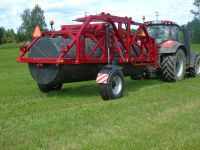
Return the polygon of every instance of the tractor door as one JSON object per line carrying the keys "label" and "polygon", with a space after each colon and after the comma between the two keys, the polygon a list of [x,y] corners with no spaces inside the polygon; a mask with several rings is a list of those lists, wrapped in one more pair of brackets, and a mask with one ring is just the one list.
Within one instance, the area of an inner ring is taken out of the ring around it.
{"label": "tractor door", "polygon": [[181,28],[175,25],[172,25],[171,28],[171,40],[172,40],[176,41],[180,43],[184,43],[183,32],[179,29]]}
{"label": "tractor door", "polygon": [[189,53],[190,51],[190,33],[188,29],[184,28],[182,28],[181,31],[182,31],[183,41],[184,45]]}

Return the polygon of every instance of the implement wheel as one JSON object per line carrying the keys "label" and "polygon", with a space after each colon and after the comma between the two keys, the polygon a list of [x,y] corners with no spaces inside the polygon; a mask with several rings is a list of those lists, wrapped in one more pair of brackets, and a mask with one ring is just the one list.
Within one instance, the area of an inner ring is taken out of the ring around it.
{"label": "implement wheel", "polygon": [[200,76],[200,56],[197,56],[194,63],[194,67],[190,69],[190,73],[189,71],[190,76],[194,77],[199,76]]}
{"label": "implement wheel", "polygon": [[161,64],[162,73],[162,77],[164,81],[173,82],[180,80],[182,80],[183,79],[185,75],[186,65],[186,60],[185,55],[182,49],[180,49],[175,53],[177,54],[172,54],[164,56],[164,57]]}
{"label": "implement wheel", "polygon": [[45,93],[55,90],[61,90],[62,86],[62,84],[55,84],[51,85],[47,84],[39,84],[38,82],[38,87],[41,92]]}
{"label": "implement wheel", "polygon": [[112,73],[110,75],[109,80],[107,84],[99,84],[100,86],[100,94],[103,100],[115,99],[119,98],[123,96],[124,84],[124,79],[123,72],[120,70],[118,69],[116,70]]}

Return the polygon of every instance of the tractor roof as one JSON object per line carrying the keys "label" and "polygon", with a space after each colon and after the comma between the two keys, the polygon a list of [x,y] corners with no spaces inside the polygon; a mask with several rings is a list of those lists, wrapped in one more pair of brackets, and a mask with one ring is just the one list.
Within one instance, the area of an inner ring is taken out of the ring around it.
{"label": "tractor roof", "polygon": [[144,23],[148,26],[149,25],[173,25],[180,26],[178,24],[172,21],[164,20],[159,20],[157,21],[148,21]]}

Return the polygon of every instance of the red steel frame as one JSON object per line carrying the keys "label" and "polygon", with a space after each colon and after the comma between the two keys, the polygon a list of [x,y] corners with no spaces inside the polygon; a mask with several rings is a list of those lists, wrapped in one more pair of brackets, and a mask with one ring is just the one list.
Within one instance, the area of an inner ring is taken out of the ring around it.
{"label": "red steel frame", "polygon": [[[113,16],[109,14],[102,13],[98,15],[93,15],[86,17],[76,19],[75,21],[82,22],[82,24],[74,25],[63,25],[59,31],[52,31],[42,32],[41,37],[34,38],[34,39],[28,46],[24,46],[20,47],[21,53],[17,58],[17,62],[29,63],[44,64],[75,64],[106,63],[111,62],[113,58],[115,53],[119,53],[119,63],[129,63],[133,65],[138,66],[152,65],[153,67],[157,67],[157,48],[154,37],[150,37],[147,31],[145,24],[132,21],[132,19],[127,17],[123,17]],[[59,37],[71,39],[71,41],[69,44],[62,47],[60,55],[58,58],[35,58],[25,57],[26,53],[29,52],[34,43],[42,37],[48,37],[54,38]],[[90,39],[96,44],[87,56],[85,53],[85,41],[88,37]],[[71,50],[74,45],[76,48],[76,58],[64,58],[67,53]],[[98,48],[102,48],[102,55],[98,58],[92,58],[92,56],[97,49]],[[138,28],[135,33],[131,32],[131,26],[137,26]],[[135,51],[136,56],[131,56],[131,50]],[[107,37],[106,28],[109,28],[109,37]],[[109,38],[111,44],[107,45],[106,39]],[[110,49],[110,56],[108,59],[108,45]],[[137,46],[139,50],[135,50],[133,44]],[[144,50],[146,50],[146,54],[144,54]]]}

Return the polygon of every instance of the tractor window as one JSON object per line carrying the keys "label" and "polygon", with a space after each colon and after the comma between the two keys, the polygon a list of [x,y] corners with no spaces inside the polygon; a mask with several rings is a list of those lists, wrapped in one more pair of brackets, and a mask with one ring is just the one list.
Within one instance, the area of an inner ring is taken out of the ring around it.
{"label": "tractor window", "polygon": [[169,26],[163,25],[150,25],[146,27],[148,28],[147,29],[150,36],[154,36],[156,39],[156,44],[160,44],[165,41],[169,39],[170,37]]}
{"label": "tractor window", "polygon": [[172,31],[171,29],[172,33],[172,39],[177,41],[181,43],[183,42],[182,39],[182,32],[180,32],[180,29],[176,26],[172,26]]}

